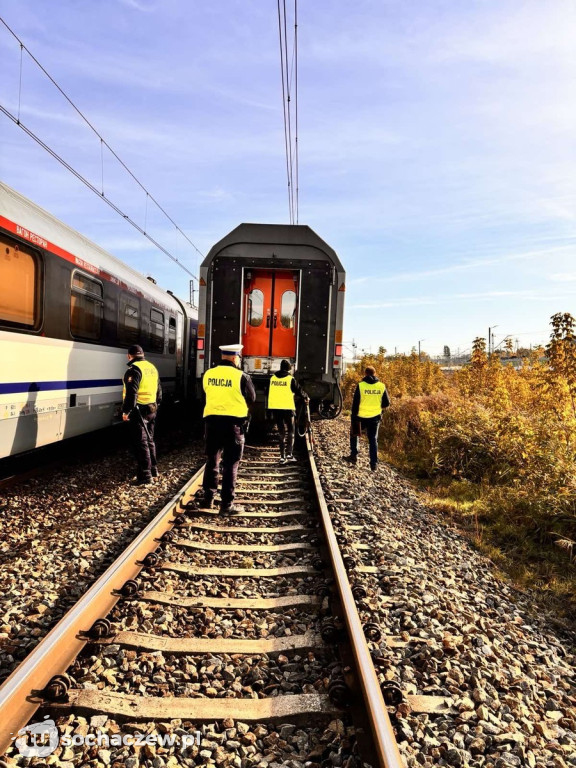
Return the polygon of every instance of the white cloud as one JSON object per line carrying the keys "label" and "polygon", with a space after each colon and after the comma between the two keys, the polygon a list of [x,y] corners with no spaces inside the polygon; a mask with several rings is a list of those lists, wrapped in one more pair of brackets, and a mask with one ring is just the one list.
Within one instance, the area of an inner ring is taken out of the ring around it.
{"label": "white cloud", "polygon": [[555,301],[567,299],[573,299],[576,295],[576,291],[554,295],[542,293],[535,289],[528,290],[496,290],[473,293],[461,293],[416,297],[406,297],[389,301],[346,305],[347,310],[353,309],[372,310],[396,307],[403,307],[439,305],[444,306],[455,302],[470,301],[482,301],[498,299],[516,299],[542,301]]}
{"label": "white cloud", "polygon": [[141,12],[150,13],[154,11],[162,5],[158,0],[119,0],[120,3]]}
{"label": "white cloud", "polygon": [[349,282],[349,285],[366,281],[382,283],[395,282],[415,282],[433,277],[451,275],[477,269],[483,269],[489,266],[501,266],[507,263],[546,259],[556,256],[566,256],[570,258],[576,257],[576,246],[566,245],[558,247],[504,254],[482,259],[469,259],[433,269],[421,270],[415,269],[408,272],[393,273],[380,276],[363,277]]}
{"label": "white cloud", "polygon": [[576,272],[571,272],[567,273],[555,273],[548,276],[549,280],[557,282],[567,282],[576,281]]}
{"label": "white cloud", "polygon": [[538,0],[527,0],[520,5],[514,2],[502,2],[495,7],[488,4],[477,6],[480,10],[462,17],[441,36],[435,49],[437,60],[446,62],[461,61],[474,61],[497,65],[508,65],[518,69],[527,63],[539,61],[544,68],[551,61],[574,68],[574,31],[576,27],[576,8],[573,3],[559,0],[551,4],[543,3]]}
{"label": "white cloud", "polygon": [[[358,335],[373,333],[374,317],[353,308],[391,306],[394,333],[415,315],[410,333],[416,339],[437,333],[443,342],[496,322],[516,328],[531,327],[533,308],[565,298],[542,293],[542,286],[560,291],[574,287],[576,192],[576,103],[572,97],[576,70],[576,7],[571,0],[484,0],[472,3],[363,0],[354,4],[334,0],[328,13],[323,3],[305,3],[299,21],[300,218],[337,250],[348,271],[347,324]],[[260,0],[221,0],[205,3],[170,0],[100,0],[96,3],[39,3],[35,0],[7,2],[7,20],[147,188],[204,252],[241,221],[287,221],[287,204],[276,9]],[[71,177],[7,120],[0,124],[3,178],[10,184],[132,264],[151,264],[153,248],[131,230]],[[79,119],[24,59],[22,116],[45,140],[99,185],[101,173],[100,142],[75,125]],[[144,195],[104,157],[105,190],[141,225],[144,219]],[[20,48],[0,33],[3,67],[0,102],[18,105]],[[175,241],[161,222],[153,234],[171,252]],[[149,205],[147,229],[158,222]]]}

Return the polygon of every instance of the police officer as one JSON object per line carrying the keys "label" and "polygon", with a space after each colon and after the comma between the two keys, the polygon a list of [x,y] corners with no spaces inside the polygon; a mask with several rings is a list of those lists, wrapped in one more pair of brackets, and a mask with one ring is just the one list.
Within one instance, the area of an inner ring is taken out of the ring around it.
{"label": "police officer", "polygon": [[206,401],[204,411],[207,460],[203,480],[203,488],[204,496],[200,506],[206,509],[212,508],[215,494],[218,488],[218,477],[220,460],[222,456],[221,514],[237,514],[243,512],[242,508],[233,505],[238,467],[243,454],[248,413],[248,407],[255,402],[256,396],[251,378],[239,368],[240,356],[243,346],[237,344],[220,347],[222,358],[221,364],[206,371],[203,377],[203,387]]}
{"label": "police officer", "polygon": [[122,415],[124,421],[129,421],[133,448],[137,462],[137,475],[134,485],[149,484],[158,474],[154,436],[154,431],[157,408],[162,398],[162,392],[159,375],[156,367],[145,359],[142,347],[134,344],[128,350],[128,367],[123,380],[123,392]]}
{"label": "police officer", "polygon": [[280,464],[297,461],[293,454],[293,450],[295,435],[295,394],[308,402],[308,396],[291,374],[291,363],[287,360],[281,360],[280,370],[272,375],[269,382],[268,403],[268,408],[273,411],[275,421],[279,432]]}
{"label": "police officer", "polygon": [[378,446],[377,439],[382,410],[390,406],[390,401],[385,385],[375,377],[375,368],[368,365],[365,369],[365,376],[358,384],[354,394],[352,408],[350,438],[350,455],[342,458],[346,461],[355,465],[357,461],[359,438],[362,426],[366,431],[369,442],[370,468],[374,473],[377,469],[378,457]]}

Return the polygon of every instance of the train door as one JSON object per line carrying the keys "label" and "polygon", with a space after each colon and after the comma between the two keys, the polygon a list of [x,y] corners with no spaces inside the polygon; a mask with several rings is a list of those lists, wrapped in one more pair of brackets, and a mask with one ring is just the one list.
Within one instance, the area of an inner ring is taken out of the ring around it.
{"label": "train door", "polygon": [[179,402],[185,395],[185,381],[184,338],[183,315],[180,311],[176,311],[176,318],[172,316],[169,317],[169,329],[168,349],[172,370],[175,374],[174,389],[174,398],[175,402]]}
{"label": "train door", "polygon": [[273,325],[271,351],[271,356],[285,358],[295,358],[297,333],[296,322],[298,276],[294,273],[276,273],[274,284]]}
{"label": "train door", "polygon": [[298,273],[290,271],[250,270],[246,272],[244,292],[243,357],[272,358],[296,358],[298,290]]}

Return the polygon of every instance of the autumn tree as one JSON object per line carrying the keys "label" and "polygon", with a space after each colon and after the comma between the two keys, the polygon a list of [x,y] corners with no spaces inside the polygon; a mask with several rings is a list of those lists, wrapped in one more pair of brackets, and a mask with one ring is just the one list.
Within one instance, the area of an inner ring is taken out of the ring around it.
{"label": "autumn tree", "polygon": [[552,371],[558,379],[563,380],[567,386],[573,415],[576,416],[576,350],[575,321],[571,313],[557,313],[551,317],[552,332],[550,341],[546,348],[546,354]]}
{"label": "autumn tree", "polygon": [[470,364],[471,368],[474,370],[480,371],[485,370],[488,359],[486,351],[486,339],[481,337],[476,337],[473,342]]}

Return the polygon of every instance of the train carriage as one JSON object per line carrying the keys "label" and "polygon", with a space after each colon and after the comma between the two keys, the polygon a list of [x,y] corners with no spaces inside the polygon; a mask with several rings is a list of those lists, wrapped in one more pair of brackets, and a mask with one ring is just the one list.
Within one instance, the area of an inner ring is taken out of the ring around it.
{"label": "train carriage", "polygon": [[167,398],[179,401],[187,396],[189,365],[194,370],[196,361],[188,355],[197,323],[196,311],[5,185],[0,183],[0,459],[66,438],[111,425],[117,418],[122,398],[122,380],[126,363],[126,347],[141,343],[149,360],[157,366]]}
{"label": "train carriage", "polygon": [[341,406],[340,382],[345,281],[345,271],[335,252],[309,226],[293,225],[241,224],[213,247],[201,265],[197,365],[197,380],[200,393],[203,372],[219,361],[219,345],[243,343],[243,369],[252,376],[257,393],[258,413],[264,414],[269,375],[279,368],[282,359],[289,359],[295,367],[295,376],[310,396],[313,411],[327,417],[337,415]]}

